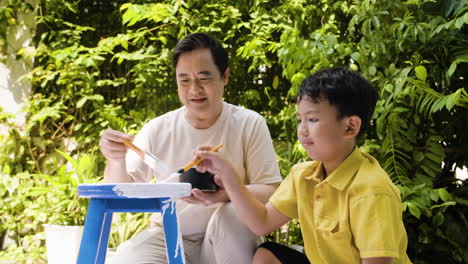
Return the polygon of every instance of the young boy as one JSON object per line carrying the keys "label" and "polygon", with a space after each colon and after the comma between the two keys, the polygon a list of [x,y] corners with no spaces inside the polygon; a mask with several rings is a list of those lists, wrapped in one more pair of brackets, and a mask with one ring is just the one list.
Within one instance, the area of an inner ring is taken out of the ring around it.
{"label": "young boy", "polygon": [[267,234],[280,227],[293,218],[299,218],[304,242],[305,254],[285,246],[269,242],[261,245],[253,258],[253,263],[310,263],[314,264],[339,263],[411,263],[406,253],[407,243],[407,236],[402,220],[402,207],[399,192],[383,169],[373,157],[359,150],[356,145],[356,139],[366,131],[377,101],[377,95],[367,80],[357,73],[346,69],[335,68],[320,71],[305,79],[301,85],[297,97],[297,134],[300,142],[313,161],[296,164],[266,205],[255,199],[240,182],[233,167],[219,153],[207,152],[208,147],[200,147],[195,156],[206,159],[196,168],[201,171],[208,170],[215,174],[218,182],[227,192],[237,212],[250,229],[258,235]]}

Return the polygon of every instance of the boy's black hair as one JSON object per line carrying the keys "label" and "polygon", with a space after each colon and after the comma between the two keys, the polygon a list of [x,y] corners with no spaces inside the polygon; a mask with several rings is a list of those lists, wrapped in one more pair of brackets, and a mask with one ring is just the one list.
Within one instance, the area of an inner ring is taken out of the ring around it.
{"label": "boy's black hair", "polygon": [[362,136],[366,131],[369,125],[378,97],[376,92],[369,82],[360,74],[344,68],[332,68],[321,70],[306,78],[302,83],[299,89],[296,99],[299,102],[307,97],[316,103],[322,100],[328,100],[329,103],[337,108],[339,118],[355,115],[361,117],[361,127],[357,137]]}
{"label": "boy's black hair", "polygon": [[228,66],[229,59],[227,51],[222,47],[221,43],[214,38],[204,33],[192,33],[187,36],[183,39],[178,42],[174,50],[173,57],[172,56],[173,67],[176,68],[179,58],[182,53],[188,52],[199,49],[210,49],[211,54],[213,58],[215,64],[220,72],[221,76],[223,76]]}

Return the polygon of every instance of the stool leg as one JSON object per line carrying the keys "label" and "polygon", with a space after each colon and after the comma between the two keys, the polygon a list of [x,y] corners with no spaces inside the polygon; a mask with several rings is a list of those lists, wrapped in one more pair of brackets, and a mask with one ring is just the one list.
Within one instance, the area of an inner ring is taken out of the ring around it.
{"label": "stool leg", "polygon": [[106,199],[91,199],[89,205],[87,214],[78,257],[77,264],[104,264],[106,255],[108,241],[112,219],[112,212],[107,212],[108,202]]}
{"label": "stool leg", "polygon": [[185,264],[185,259],[182,240],[182,236],[179,229],[178,223],[178,219],[175,206],[176,202],[170,199],[165,199],[167,200],[162,201],[162,205],[163,225],[165,237],[167,254],[168,260],[168,264]]}

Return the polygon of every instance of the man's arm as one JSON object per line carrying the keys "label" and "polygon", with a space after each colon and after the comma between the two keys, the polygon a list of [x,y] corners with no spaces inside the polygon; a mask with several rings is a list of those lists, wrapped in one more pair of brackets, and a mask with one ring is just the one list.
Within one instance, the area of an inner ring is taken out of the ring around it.
{"label": "man's arm", "polygon": [[125,159],[121,161],[108,161],[105,168],[104,175],[103,183],[123,183],[132,182],[132,178],[130,176],[126,171]]}
{"label": "man's arm", "polygon": [[127,173],[125,161],[125,157],[127,149],[123,143],[123,139],[128,139],[132,140],[134,138],[131,136],[115,130],[107,129],[102,135],[100,140],[99,145],[101,152],[107,160],[107,162],[104,173],[104,178],[103,182],[108,183],[113,183],[132,182],[131,176]]}

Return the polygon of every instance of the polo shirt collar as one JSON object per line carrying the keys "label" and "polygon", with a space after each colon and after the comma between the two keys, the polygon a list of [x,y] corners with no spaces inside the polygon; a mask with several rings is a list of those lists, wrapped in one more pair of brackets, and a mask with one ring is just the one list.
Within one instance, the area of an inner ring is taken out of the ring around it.
{"label": "polo shirt collar", "polygon": [[322,181],[323,179],[323,166],[322,162],[317,162],[319,163],[315,165],[317,166],[309,166],[307,169],[307,171],[304,171],[307,176],[303,177],[307,180],[313,180],[318,183]]}
{"label": "polo shirt collar", "polygon": [[[352,153],[344,160],[342,164],[329,175],[325,180],[328,184],[341,191],[342,191],[353,177],[355,173],[359,168],[364,158],[361,153],[358,147],[356,146]],[[322,162],[320,162],[317,169],[315,169],[313,173],[304,178],[306,179],[313,180],[317,182],[321,182],[323,178],[323,166]]]}
{"label": "polo shirt collar", "polygon": [[325,180],[328,184],[341,191],[345,188],[351,179],[352,179],[359,168],[364,158],[361,153],[358,147],[356,146],[352,153],[345,159],[343,163],[328,176]]}

